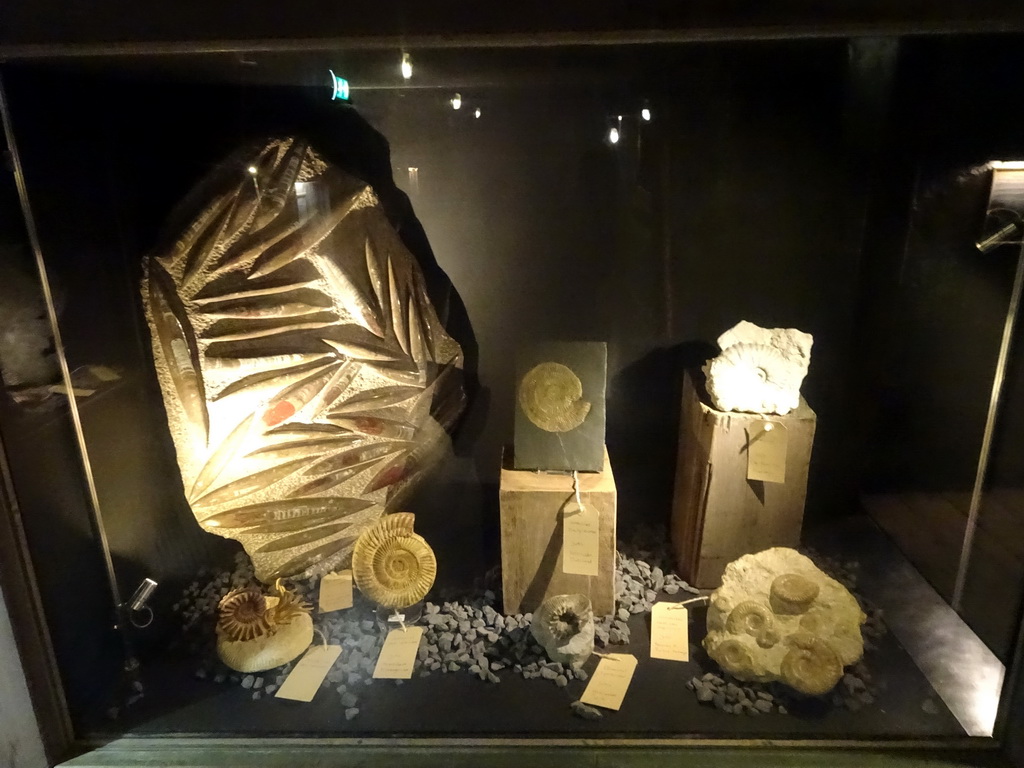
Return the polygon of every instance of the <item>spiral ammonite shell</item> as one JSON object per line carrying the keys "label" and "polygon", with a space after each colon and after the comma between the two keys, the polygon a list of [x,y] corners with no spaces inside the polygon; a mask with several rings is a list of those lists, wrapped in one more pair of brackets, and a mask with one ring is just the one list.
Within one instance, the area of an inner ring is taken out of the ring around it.
{"label": "spiral ammonite shell", "polygon": [[799,632],[789,637],[786,642],[792,647],[783,659],[780,668],[782,681],[793,688],[809,695],[821,695],[833,689],[843,675],[843,665],[837,653],[825,640],[805,632]]}
{"label": "spiral ammonite shell", "polygon": [[568,367],[559,363],[545,362],[534,367],[522,378],[518,391],[518,400],[521,408],[532,423],[542,430],[560,433],[568,432],[580,426],[585,420],[591,409],[591,403],[582,400],[582,384],[576,374]]}
{"label": "spiral ammonite shell", "polygon": [[397,513],[383,518],[378,524],[364,532],[355,543],[352,559],[353,578],[359,590],[382,607],[398,609],[414,605],[424,598],[433,584],[436,574],[436,559],[433,551],[424,539],[413,532],[413,515],[409,513]]}
{"label": "spiral ammonite shell", "polygon": [[544,622],[548,632],[558,643],[563,643],[581,631],[586,623],[591,622],[593,617],[591,600],[584,595],[580,594],[558,595],[545,601],[536,611],[535,619]]}
{"label": "spiral ammonite shell", "polygon": [[770,589],[770,603],[774,612],[780,615],[796,615],[805,613],[821,591],[819,585],[810,579],[797,573],[788,573],[779,576],[773,580]]}
{"label": "spiral ammonite shell", "polygon": [[736,606],[730,613],[727,622],[727,630],[733,634],[748,634],[756,637],[765,631],[774,628],[774,619],[770,610],[760,603],[753,601],[746,601]]}
{"label": "spiral ammonite shell", "polygon": [[235,589],[223,597],[218,605],[219,613],[217,627],[218,633],[233,641],[244,641],[271,634],[273,627],[271,618],[268,614],[266,598],[258,589]]}
{"label": "spiral ammonite shell", "polygon": [[740,676],[749,673],[753,666],[753,659],[749,651],[739,639],[729,637],[718,645],[714,658],[734,675]]}

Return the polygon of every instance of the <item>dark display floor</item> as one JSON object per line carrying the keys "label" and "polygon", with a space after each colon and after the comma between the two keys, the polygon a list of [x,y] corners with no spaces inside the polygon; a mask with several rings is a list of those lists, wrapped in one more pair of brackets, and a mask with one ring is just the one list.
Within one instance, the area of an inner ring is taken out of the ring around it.
{"label": "dark display floor", "polygon": [[[220,683],[196,677],[197,659],[167,656],[144,663],[145,696],[115,719],[82,723],[79,732],[92,738],[110,735],[156,736],[178,734],[224,736],[396,737],[656,738],[701,737],[721,738],[870,739],[967,736],[967,732],[892,631],[875,638],[863,661],[873,683],[874,701],[854,711],[826,700],[810,699],[791,704],[788,714],[773,712],[758,716],[729,714],[697,700],[687,681],[716,669],[700,649],[705,608],[697,606],[691,611],[691,661],[686,663],[649,659],[649,613],[630,616],[630,644],[604,649],[635,654],[640,662],[621,710],[594,722],[574,716],[569,705],[580,697],[587,683],[572,679],[564,688],[545,678],[525,679],[508,668],[500,673],[501,683],[486,682],[464,671],[445,673],[438,671],[400,683],[376,680],[372,685],[359,685],[359,715],[347,721],[344,706],[333,690],[321,689],[311,704],[286,701],[267,696],[254,700],[251,691],[230,680]],[[810,531],[805,538],[820,560],[850,563],[857,549],[866,548],[864,561],[853,563],[866,572],[858,591],[869,601],[876,601],[869,588],[880,581],[879,552],[891,559],[901,557],[864,515],[820,532]],[[591,673],[600,659],[593,656],[584,668]],[[889,563],[898,570],[907,564]],[[681,593],[670,599],[689,597]]]}

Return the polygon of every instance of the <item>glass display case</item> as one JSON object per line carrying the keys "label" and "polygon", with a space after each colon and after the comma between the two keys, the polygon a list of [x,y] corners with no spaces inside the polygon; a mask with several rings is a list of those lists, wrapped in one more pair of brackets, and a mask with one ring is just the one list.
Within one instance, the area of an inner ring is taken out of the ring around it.
{"label": "glass display case", "polygon": [[[542,27],[466,17],[447,27],[417,11],[398,35],[378,10],[341,39],[248,19],[229,45],[217,18],[187,37],[169,17],[149,36],[107,14],[46,35],[20,7],[0,65],[7,165],[0,188],[0,427],[4,464],[0,576],[37,718],[53,765],[232,764],[315,764],[386,761],[662,760],[740,763],[799,760],[1024,764],[1021,615],[1024,604],[1024,386],[1020,307],[1024,276],[1024,109],[1010,98],[1024,53],[1004,14],[967,20],[951,10],[923,37],[893,9],[877,37],[854,36],[857,21],[778,16],[790,31],[767,35],[768,19],[711,36],[712,18],[685,29],[681,18],[554,17]],[[775,388],[795,355],[803,360],[787,405],[730,406],[711,359]],[[724,333],[742,321],[798,333],[732,340]]]}

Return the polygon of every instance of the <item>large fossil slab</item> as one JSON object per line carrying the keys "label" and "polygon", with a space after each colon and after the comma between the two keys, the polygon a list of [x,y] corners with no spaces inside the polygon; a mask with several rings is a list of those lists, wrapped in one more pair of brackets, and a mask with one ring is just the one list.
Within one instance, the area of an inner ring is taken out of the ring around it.
{"label": "large fossil slab", "polygon": [[778,680],[805,694],[818,696],[831,690],[842,677],[844,668],[860,660],[864,650],[861,626],[866,619],[856,599],[846,588],[817,568],[811,560],[793,549],[779,547],[740,557],[726,567],[721,586],[712,594],[707,616],[707,633],[703,644],[709,655],[737,679],[764,682]]}
{"label": "large fossil slab", "polygon": [[427,295],[421,270],[388,221],[372,188],[324,161],[300,139],[282,139],[242,150],[212,172],[185,200],[181,236],[148,257],[142,289],[158,375],[187,500],[202,528],[240,541],[253,559],[261,580],[331,569],[348,559],[357,536],[398,504],[447,447],[448,432],[464,405],[461,348],[444,330]]}

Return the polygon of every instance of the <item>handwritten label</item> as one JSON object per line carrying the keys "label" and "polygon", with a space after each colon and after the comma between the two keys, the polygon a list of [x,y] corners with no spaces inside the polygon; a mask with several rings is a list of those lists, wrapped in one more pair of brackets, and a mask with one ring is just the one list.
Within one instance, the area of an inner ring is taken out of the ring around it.
{"label": "handwritten label", "polygon": [[600,661],[581,699],[583,703],[615,710],[620,709],[638,662],[636,657],[630,654],[609,654]]}
{"label": "handwritten label", "polygon": [[651,658],[681,661],[689,661],[688,618],[688,610],[679,604],[668,602],[659,602],[652,607],[650,653]]}
{"label": "handwritten label", "polygon": [[747,479],[776,483],[785,483],[788,442],[788,431],[781,423],[766,422],[749,426],[747,447],[748,461]]}
{"label": "handwritten label", "polygon": [[326,574],[321,580],[319,598],[319,612],[324,613],[349,608],[353,606],[353,583],[351,569],[339,572]]}
{"label": "handwritten label", "polygon": [[318,645],[309,649],[303,657],[295,666],[284,682],[276,693],[276,697],[305,702],[310,702],[320,687],[324,679],[342,651],[341,647],[336,645]]}
{"label": "handwritten label", "polygon": [[599,512],[596,508],[578,505],[574,500],[564,504],[562,512],[563,518],[563,554],[562,571],[567,574],[598,576],[599,544]]}
{"label": "handwritten label", "polygon": [[408,679],[412,677],[413,668],[417,657],[417,652],[423,632],[423,627],[409,627],[405,629],[397,628],[391,630],[386,638],[375,667],[372,678],[379,679]]}

